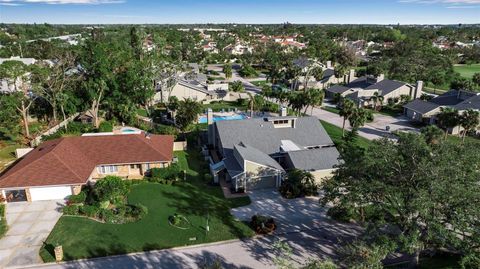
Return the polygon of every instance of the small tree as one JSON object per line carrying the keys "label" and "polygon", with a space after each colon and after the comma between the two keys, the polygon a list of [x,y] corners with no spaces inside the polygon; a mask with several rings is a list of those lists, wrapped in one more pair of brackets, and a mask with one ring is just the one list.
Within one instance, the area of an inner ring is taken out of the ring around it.
{"label": "small tree", "polygon": [[232,77],[232,65],[229,63],[228,63],[223,66],[223,73],[224,73],[226,78],[228,79]]}
{"label": "small tree", "polygon": [[434,125],[430,125],[421,129],[421,133],[423,136],[426,142],[430,145],[438,144],[444,135],[444,131],[441,130],[441,129]]}
{"label": "small tree", "polygon": [[365,124],[369,117],[369,113],[366,109],[360,108],[355,108],[352,112],[348,120],[352,129],[352,133],[355,134],[357,133],[357,130]]}
{"label": "small tree", "polygon": [[244,87],[242,82],[240,81],[234,81],[229,84],[229,91],[238,92],[243,92],[245,91],[245,87]]}
{"label": "small tree", "polygon": [[284,179],[280,188],[280,191],[284,197],[291,199],[291,198],[295,198],[312,195],[317,195],[318,187],[315,181],[315,178],[310,172],[296,169],[290,171],[285,179]]}
{"label": "small tree", "polygon": [[99,201],[109,201],[113,203],[122,200],[127,193],[128,192],[128,188],[123,179],[117,176],[108,176],[103,179],[98,180],[94,187],[94,192],[96,196]]}
{"label": "small tree", "polygon": [[459,124],[459,118],[458,111],[452,108],[447,107],[445,108],[441,108],[441,112],[437,115],[437,122],[440,127],[445,130],[445,139],[447,138],[449,129],[453,128]]}
{"label": "small tree", "polygon": [[471,109],[468,110],[463,112],[459,120],[460,124],[464,129],[462,136],[462,141],[464,141],[467,133],[471,131],[473,131],[479,126],[480,122],[480,113]]}

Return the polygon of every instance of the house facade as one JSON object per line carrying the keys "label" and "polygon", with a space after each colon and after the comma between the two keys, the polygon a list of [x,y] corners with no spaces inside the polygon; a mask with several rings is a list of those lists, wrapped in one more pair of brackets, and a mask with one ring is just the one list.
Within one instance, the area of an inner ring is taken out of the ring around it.
{"label": "house facade", "polygon": [[219,162],[211,164],[210,169],[216,180],[223,174],[227,182],[231,182],[234,189],[252,190],[279,187],[285,174],[290,170],[297,169],[308,171],[316,176],[316,181],[320,182],[331,175],[339,163],[339,153],[328,135],[316,118],[312,117],[271,117],[267,118],[257,118],[242,120],[213,122],[209,124],[209,140],[220,158]]}
{"label": "house facade", "polygon": [[63,199],[70,195],[79,193],[83,185],[95,182],[109,175],[119,176],[126,179],[141,179],[152,168],[160,168],[169,166],[173,158],[173,149],[174,137],[165,135],[127,134],[104,135],[100,133],[99,135],[60,138],[45,142],[27,154],[0,175],[0,192],[7,202],[15,202]]}

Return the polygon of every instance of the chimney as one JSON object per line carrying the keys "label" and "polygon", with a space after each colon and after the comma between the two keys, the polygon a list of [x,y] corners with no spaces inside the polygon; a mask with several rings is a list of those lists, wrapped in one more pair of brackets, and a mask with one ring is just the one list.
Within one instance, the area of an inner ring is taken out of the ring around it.
{"label": "chimney", "polygon": [[212,125],[214,121],[213,120],[213,110],[210,108],[208,108],[207,111],[207,121],[208,125]]}
{"label": "chimney", "polygon": [[417,81],[415,90],[415,94],[414,99],[420,98],[422,94],[423,88],[423,83],[425,82],[418,80],[420,81]]}
{"label": "chimney", "polygon": [[287,108],[283,106],[281,106],[280,109],[280,116],[282,117],[286,117],[288,113],[287,112]]}
{"label": "chimney", "polygon": [[331,61],[327,61],[326,64],[326,68],[328,69],[332,68],[332,62]]}
{"label": "chimney", "polygon": [[351,83],[355,78],[355,71],[354,69],[350,69],[348,77],[348,83]]}
{"label": "chimney", "polygon": [[379,82],[385,79],[385,75],[383,74],[379,74],[376,79],[377,82]]}

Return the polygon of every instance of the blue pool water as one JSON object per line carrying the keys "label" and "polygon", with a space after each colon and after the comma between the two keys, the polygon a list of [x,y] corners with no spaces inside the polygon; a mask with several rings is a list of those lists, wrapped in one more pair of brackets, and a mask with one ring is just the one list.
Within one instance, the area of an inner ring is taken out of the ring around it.
{"label": "blue pool water", "polygon": [[[228,120],[240,120],[248,118],[246,116],[241,114],[236,114],[238,115],[226,116],[214,116],[213,119],[214,122]],[[205,116],[201,116],[198,122],[201,123],[207,123],[207,117]]]}
{"label": "blue pool water", "polygon": [[131,129],[122,129],[122,133],[134,133],[138,131]]}

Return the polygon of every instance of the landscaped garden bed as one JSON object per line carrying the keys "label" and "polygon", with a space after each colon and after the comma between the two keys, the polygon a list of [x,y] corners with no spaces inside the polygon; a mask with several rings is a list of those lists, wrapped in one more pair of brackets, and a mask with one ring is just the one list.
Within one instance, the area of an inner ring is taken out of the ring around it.
{"label": "landscaped garden bed", "polygon": [[[53,246],[62,245],[65,260],[69,260],[119,254],[211,242],[253,236],[254,232],[247,223],[237,221],[229,212],[230,208],[248,205],[251,201],[248,197],[225,199],[221,189],[217,186],[211,186],[209,181],[203,177],[208,167],[203,161],[199,152],[194,150],[186,152],[175,152],[180,170],[186,170],[186,182],[182,179],[177,181],[172,185],[144,181],[140,184],[133,184],[126,196],[128,204],[143,204],[149,212],[138,221],[122,224],[101,223],[90,219],[67,216],[61,217],[46,241],[45,245],[41,250],[40,254],[44,261],[54,261]],[[183,216],[191,224],[188,229],[180,229],[169,224],[169,217],[175,214]],[[208,222],[209,229],[208,233],[206,227]]]}

